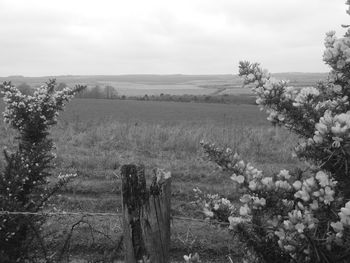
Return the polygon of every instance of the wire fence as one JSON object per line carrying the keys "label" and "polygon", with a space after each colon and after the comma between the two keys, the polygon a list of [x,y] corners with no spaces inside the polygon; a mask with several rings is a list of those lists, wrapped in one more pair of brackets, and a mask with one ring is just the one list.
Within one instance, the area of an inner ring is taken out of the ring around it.
{"label": "wire fence", "polygon": [[[50,212],[38,212],[16,211],[6,211],[2,210],[1,212],[0,210],[0,215],[30,215],[51,216],[100,216],[117,217],[121,217],[124,215],[121,213],[113,213],[91,212],[72,212],[68,211]],[[171,216],[172,221],[173,220],[190,221],[198,222],[209,223],[226,226],[229,226],[229,223],[216,220],[209,220],[196,218],[177,216]]]}
{"label": "wire fence", "polygon": [[56,216],[63,215],[70,216],[68,215],[81,216],[122,216],[122,213],[109,213],[89,212],[71,212],[67,211],[53,212],[30,212],[22,211],[24,212],[18,211],[0,211],[0,215],[32,215],[51,216]]}
{"label": "wire fence", "polygon": [[[47,262],[58,262],[62,263],[75,262],[119,262],[125,257],[123,212],[96,212],[74,211],[41,211],[37,212],[23,211],[10,211],[0,210],[0,219],[15,220],[21,217],[26,218],[30,221],[32,216],[41,216],[46,218],[44,225],[38,234],[28,246],[33,253],[32,258],[47,259]],[[174,228],[171,232],[171,241],[176,251],[183,250],[185,255],[189,251],[196,251],[203,246],[203,231],[206,232],[205,236],[218,231],[218,227],[223,230],[230,224],[227,222],[182,216],[173,215],[171,218],[171,224]],[[175,252],[174,257],[180,257]],[[45,261],[33,261],[27,262],[43,262]]]}

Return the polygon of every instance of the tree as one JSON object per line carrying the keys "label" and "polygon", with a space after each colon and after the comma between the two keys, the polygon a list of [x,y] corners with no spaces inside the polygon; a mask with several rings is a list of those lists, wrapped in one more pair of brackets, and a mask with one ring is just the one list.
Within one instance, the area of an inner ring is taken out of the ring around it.
{"label": "tree", "polygon": [[98,85],[97,85],[91,89],[89,93],[90,93],[91,98],[103,98],[103,93],[101,87]]}
{"label": "tree", "polygon": [[113,86],[107,85],[105,88],[105,92],[104,92],[107,99],[112,99],[116,97],[118,93],[117,92]]}

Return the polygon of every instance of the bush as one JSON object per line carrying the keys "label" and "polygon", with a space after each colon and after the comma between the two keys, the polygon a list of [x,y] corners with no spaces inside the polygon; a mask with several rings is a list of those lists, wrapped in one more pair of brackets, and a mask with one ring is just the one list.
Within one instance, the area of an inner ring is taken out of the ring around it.
{"label": "bush", "polygon": [[[240,186],[242,205],[231,210],[231,214],[227,219],[233,232],[239,235],[260,261],[265,262],[350,262],[350,256],[350,111],[350,28],[343,38],[335,38],[335,32],[327,33],[325,43],[326,48],[323,59],[331,68],[327,81],[318,83],[315,87],[290,87],[287,81],[281,81],[273,78],[256,63],[240,62],[239,73],[244,79],[245,85],[249,85],[257,96],[257,104],[268,112],[268,120],[275,125],[283,126],[300,136],[300,141],[295,150],[295,156],[308,162],[308,168],[302,171],[298,169],[291,171],[284,170],[272,175],[265,175],[251,164],[247,163],[231,150],[218,147],[214,144],[203,142],[203,147],[209,158],[231,175],[231,179]],[[212,209],[207,215],[218,218],[219,209]],[[209,206],[208,201],[203,204],[207,210]]]}
{"label": "bush", "polygon": [[[50,174],[51,162],[55,155],[51,152],[53,145],[52,141],[48,136],[50,127],[57,123],[58,112],[63,109],[66,102],[73,97],[75,93],[83,89],[83,86],[77,86],[73,89],[67,88],[60,91],[55,90],[56,82],[51,80],[45,85],[36,89],[33,95],[22,94],[17,88],[6,81],[2,86],[6,108],[3,114],[7,124],[16,130],[18,135],[16,138],[18,142],[17,150],[12,153],[4,150],[6,165],[4,171],[0,171],[0,211],[7,211],[11,213],[0,214],[0,256],[2,262],[24,262],[34,255],[38,248],[30,249],[34,240],[40,245],[47,262],[49,261],[45,252],[45,245],[41,243],[40,230],[45,218],[34,214],[42,209],[45,203],[54,192],[64,184],[71,175],[59,176],[59,181],[53,188],[48,187],[48,178]],[[26,213],[28,214],[15,214],[16,212]]]}

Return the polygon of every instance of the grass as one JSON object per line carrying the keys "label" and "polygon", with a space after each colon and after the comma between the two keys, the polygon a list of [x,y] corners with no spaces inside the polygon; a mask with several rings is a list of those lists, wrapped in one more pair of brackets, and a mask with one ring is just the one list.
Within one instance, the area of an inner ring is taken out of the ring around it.
{"label": "grass", "polygon": [[267,126],[266,115],[260,111],[255,105],[233,105],[198,103],[187,103],[156,101],[141,101],[125,100],[125,101],[86,99],[75,99],[72,103],[68,104],[66,111],[61,116],[62,123],[83,122],[88,122],[93,125],[97,123],[113,121],[117,121],[133,123],[143,122],[155,124],[170,124],[195,123],[203,124],[207,122],[210,123],[232,124],[239,125]]}
{"label": "grass", "polygon": [[[274,173],[283,168],[293,168],[298,162],[291,157],[291,150],[297,138],[286,131],[273,128],[266,122],[266,115],[258,110],[256,105],[238,105],[129,101],[121,101],[76,99],[68,106],[66,112],[61,114],[59,124],[51,130],[56,147],[57,158],[54,174],[76,172],[80,175],[60,191],[58,196],[51,201],[51,208],[69,211],[110,212],[120,212],[120,182],[116,176],[119,172],[121,165],[129,163],[144,163],[149,176],[152,168],[159,167],[172,171],[172,210],[174,215],[190,217],[203,218],[201,211],[193,204],[194,198],[192,188],[197,187],[210,192],[228,196],[234,201],[237,197],[237,191],[232,181],[204,158],[199,142],[203,139],[231,147],[240,153],[242,157],[267,173]],[[207,262],[228,262],[227,255],[238,262],[242,258],[243,246],[224,228],[215,227],[204,223],[173,220],[172,229],[172,246],[171,251],[173,260],[181,262],[183,255],[198,251]],[[87,260],[104,259],[107,263],[121,258],[121,252],[114,250],[121,234],[117,219],[92,217],[87,223],[80,224],[74,231],[70,249],[73,258],[83,258]],[[58,249],[69,232],[72,224],[80,218],[62,217],[58,219],[49,218],[46,229],[55,232],[50,241],[53,249]],[[0,144],[1,148],[7,145],[10,149],[14,139],[12,130],[1,124],[0,129],[1,133]],[[5,106],[0,103],[0,111]]]}

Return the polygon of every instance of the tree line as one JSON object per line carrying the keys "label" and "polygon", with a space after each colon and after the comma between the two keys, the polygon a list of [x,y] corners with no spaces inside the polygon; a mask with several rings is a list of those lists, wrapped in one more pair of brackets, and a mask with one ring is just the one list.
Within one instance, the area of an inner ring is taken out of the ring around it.
{"label": "tree line", "polygon": [[[196,95],[186,94],[178,95],[166,94],[162,93],[159,95],[150,95],[146,94],[142,95],[122,95],[118,93],[115,87],[108,85],[102,87],[98,85],[92,86],[94,87],[87,88],[77,93],[75,97],[77,98],[100,99],[111,99],[128,100],[151,101],[158,101],[181,102],[213,103],[230,104],[250,104],[255,105],[255,97],[250,94],[223,94],[201,95]],[[22,83],[16,86],[18,90],[22,92],[22,94],[27,95],[32,95],[34,90],[31,86],[26,83]],[[63,82],[57,84],[57,90],[62,90],[68,86]],[[4,96],[0,94],[0,97]]]}
{"label": "tree line", "polygon": [[[79,98],[87,98],[108,99],[115,99],[119,96],[114,86],[107,85],[103,87],[96,85],[93,87],[87,88],[77,93],[76,97]],[[22,83],[16,86],[16,87],[22,94],[27,95],[33,95],[35,89],[28,84],[24,82]],[[57,84],[56,90],[62,90],[69,86],[65,83],[62,82]],[[2,94],[0,96],[1,97],[4,95]]]}

